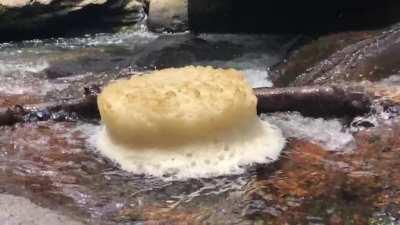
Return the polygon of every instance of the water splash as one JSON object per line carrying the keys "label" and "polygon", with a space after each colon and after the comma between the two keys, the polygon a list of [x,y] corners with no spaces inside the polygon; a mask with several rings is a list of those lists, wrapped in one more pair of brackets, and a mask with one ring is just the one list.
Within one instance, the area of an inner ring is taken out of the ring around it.
{"label": "water splash", "polygon": [[309,140],[314,143],[318,144],[328,150],[335,151],[347,151],[353,149],[355,144],[355,141],[350,129],[345,128],[338,119],[330,119],[303,117],[300,113],[294,112],[288,113],[276,113],[269,115],[262,114],[261,118],[271,123],[276,125],[282,129],[285,137],[292,137]]}

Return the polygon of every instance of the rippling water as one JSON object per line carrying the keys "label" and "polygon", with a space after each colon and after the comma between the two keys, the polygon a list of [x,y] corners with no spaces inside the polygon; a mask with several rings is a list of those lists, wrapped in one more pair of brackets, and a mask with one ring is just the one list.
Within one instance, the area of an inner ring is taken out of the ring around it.
{"label": "rippling water", "polygon": [[[142,69],[135,67],[135,62],[132,57],[147,50],[160,35],[147,31],[146,27],[140,27],[136,29],[113,34],[95,34],[72,38],[58,38],[5,43],[0,43],[0,93],[7,94],[45,94],[50,91],[58,91],[68,88],[71,80],[75,78],[81,79],[77,76],[90,76],[92,81],[99,73],[114,74],[141,72]],[[269,35],[237,35],[201,34],[196,37],[210,45],[215,44],[217,49],[220,42],[227,48],[221,50],[221,52],[229,49],[231,45],[241,50],[235,55],[229,56],[230,60],[220,60],[217,52],[215,58],[212,54],[193,64],[209,65],[220,67],[231,67],[243,70],[254,87],[267,86],[272,86],[268,72],[268,67],[280,61],[294,39],[287,37],[283,38]],[[197,53],[202,49],[195,49],[184,53],[182,57],[186,54],[208,54],[206,53]],[[170,39],[174,39],[174,35],[162,34]],[[186,48],[183,44],[180,48]],[[178,58],[180,53],[178,48]],[[175,65],[172,60],[171,65]]]}

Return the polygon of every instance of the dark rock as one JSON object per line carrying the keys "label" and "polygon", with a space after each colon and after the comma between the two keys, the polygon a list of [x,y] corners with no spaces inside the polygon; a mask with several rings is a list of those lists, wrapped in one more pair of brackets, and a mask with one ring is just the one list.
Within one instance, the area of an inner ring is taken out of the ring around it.
{"label": "dark rock", "polygon": [[294,2],[290,0],[272,1],[249,1],[245,2],[241,1],[221,0],[189,0],[189,23],[192,30],[203,32],[249,32],[272,33],[313,33],[311,34],[361,29],[362,30],[385,26],[400,20],[398,12],[400,6],[400,2],[396,0],[384,0],[379,2],[372,0],[350,0],[352,1],[340,0],[327,2],[315,1],[300,1]]}
{"label": "dark rock", "polygon": [[84,88],[84,95],[87,96],[92,96],[96,97],[99,93],[100,95],[101,90],[100,86],[96,85],[90,85],[85,87]]}
{"label": "dark rock", "polygon": [[294,82],[299,75],[307,73],[309,69],[326,59],[331,55],[350,45],[366,39],[366,38],[371,37],[377,33],[377,31],[361,31],[359,32],[348,32],[338,33],[322,36],[316,38],[308,37],[303,37],[285,60],[275,65],[270,68],[270,74],[275,86],[287,86]]}
{"label": "dark rock", "polygon": [[28,39],[69,35],[79,33],[85,33],[90,29],[100,31],[111,31],[121,26],[131,25],[140,21],[145,17],[144,2],[133,0],[99,0],[77,1],[63,1],[57,0],[41,1],[4,1],[0,2],[0,32],[1,34],[0,41]]}
{"label": "dark rock", "polygon": [[105,72],[110,73],[117,73],[123,69],[129,67],[129,60],[132,56],[134,52],[126,51],[120,52],[110,48],[86,48],[68,51],[63,53],[60,53],[53,57],[49,56],[49,67],[44,70],[45,75],[49,79],[53,79],[67,77],[75,75],[79,75],[89,73],[93,73],[97,74]]}
{"label": "dark rock", "polygon": [[358,119],[356,120],[351,123],[351,127],[353,127],[355,129],[366,128],[370,128],[375,126],[375,124],[370,121],[361,119]]}
{"label": "dark rock", "polygon": [[267,201],[260,199],[262,200],[253,200],[249,202],[246,206],[243,211],[243,216],[250,218],[255,219],[258,217],[261,217],[267,215],[275,217],[279,217],[281,214],[280,210],[276,208],[273,206],[268,206],[266,202]]}
{"label": "dark rock", "polygon": [[133,65],[143,69],[160,69],[170,67],[179,67],[194,64],[198,64],[202,61],[211,60],[228,60],[238,56],[242,53],[242,47],[231,43],[221,41],[217,42],[209,42],[194,35],[190,34],[185,34],[181,35],[164,35],[150,43],[136,54],[132,62]]}
{"label": "dark rock", "polygon": [[394,27],[383,32],[373,37],[369,38],[348,46],[341,50],[333,54],[326,59],[312,67],[305,73],[296,78],[292,85],[319,84],[323,84],[341,81],[358,81],[367,80],[376,81],[390,76],[396,74],[400,71],[400,45],[397,40],[400,38],[400,23]]}
{"label": "dark rock", "polygon": [[399,73],[400,69],[400,60],[400,46],[397,40],[400,38],[400,24],[397,24],[382,31],[356,32],[329,35],[312,42],[297,50],[284,62],[272,68],[273,79],[278,86],[285,85],[299,86],[303,85],[336,83],[346,81],[362,81],[366,80],[373,81],[377,81]]}

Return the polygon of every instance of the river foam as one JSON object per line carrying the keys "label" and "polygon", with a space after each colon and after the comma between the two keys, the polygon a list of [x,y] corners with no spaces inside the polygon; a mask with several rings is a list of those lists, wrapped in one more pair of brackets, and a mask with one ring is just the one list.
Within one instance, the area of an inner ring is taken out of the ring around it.
{"label": "river foam", "polygon": [[285,142],[280,130],[275,126],[268,123],[259,120],[245,128],[241,127],[233,130],[232,132],[216,137],[212,140],[194,142],[172,148],[128,148],[112,141],[107,133],[106,129],[102,128],[97,137],[97,148],[101,153],[119,164],[122,169],[138,174],[152,175],[158,177],[163,177],[167,179],[176,179],[199,178],[239,174],[245,171],[246,166],[256,163],[269,163],[277,160]]}
{"label": "river foam", "polygon": [[281,128],[286,138],[291,137],[308,140],[323,147],[328,150],[333,151],[345,151],[353,149],[355,141],[350,129],[344,127],[338,119],[329,119],[305,117],[297,112],[292,112],[288,113],[263,114],[261,118]]}

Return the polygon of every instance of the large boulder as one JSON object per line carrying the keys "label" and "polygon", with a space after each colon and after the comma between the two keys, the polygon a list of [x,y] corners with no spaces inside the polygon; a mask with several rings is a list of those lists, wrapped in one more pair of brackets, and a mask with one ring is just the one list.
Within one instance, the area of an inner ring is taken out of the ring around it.
{"label": "large boulder", "polygon": [[93,28],[99,31],[109,31],[125,26],[132,25],[145,18],[145,13],[146,3],[141,0],[87,0],[79,1],[67,0],[63,1],[55,0],[0,0],[0,32],[1,34],[0,41],[39,38],[66,35],[77,33],[86,32],[89,28]]}
{"label": "large boulder", "polygon": [[350,81],[355,82],[368,80],[369,81],[378,81],[400,73],[400,23],[398,23],[382,30],[377,30],[357,32],[347,32],[327,35],[320,37],[316,40],[311,41],[295,51],[283,62],[274,66],[271,72],[272,77],[276,86],[287,86],[317,85],[339,82],[346,82]]}

